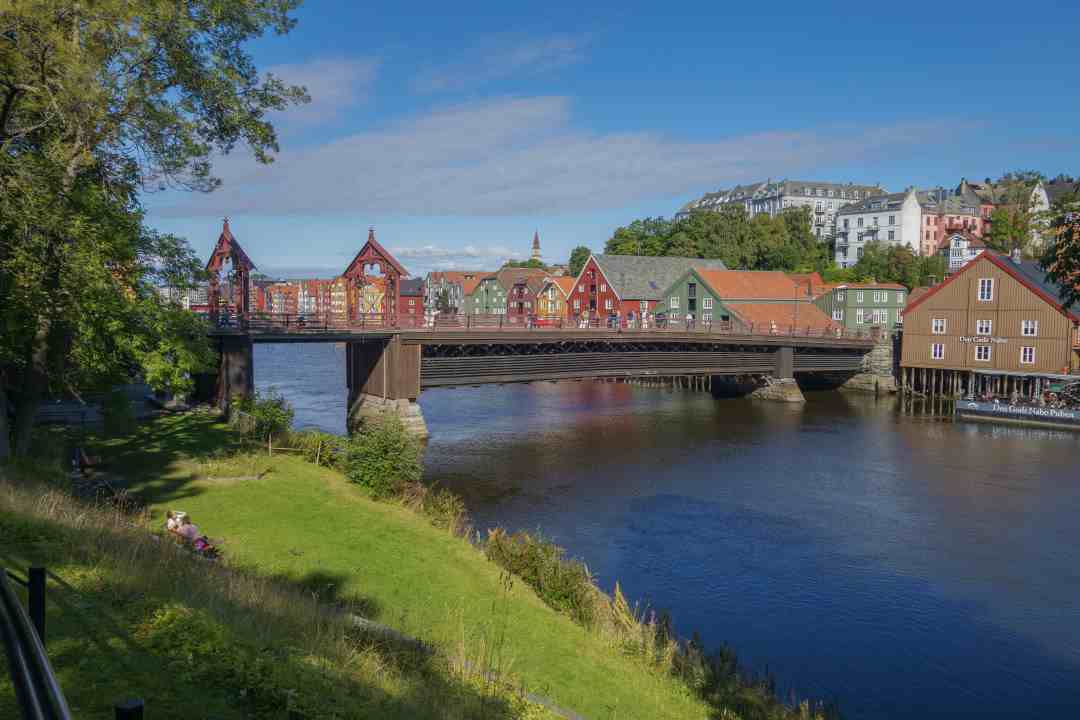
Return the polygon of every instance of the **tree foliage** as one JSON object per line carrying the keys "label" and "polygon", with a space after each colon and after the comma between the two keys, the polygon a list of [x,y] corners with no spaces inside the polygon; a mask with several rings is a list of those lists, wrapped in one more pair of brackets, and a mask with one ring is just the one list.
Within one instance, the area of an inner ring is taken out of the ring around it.
{"label": "tree foliage", "polygon": [[849,272],[847,277],[825,276],[826,280],[832,282],[852,281],[857,282],[893,282],[905,285],[909,289],[942,281],[946,271],[946,259],[939,255],[917,257],[908,247],[871,242],[864,247],[863,255]]}
{"label": "tree foliage", "polygon": [[571,251],[568,262],[568,274],[575,277],[580,274],[591,254],[590,248],[583,246],[577,246]]}
{"label": "tree foliage", "polygon": [[395,415],[388,414],[384,417],[367,421],[361,430],[350,438],[346,451],[345,473],[349,480],[368,488],[375,497],[389,497],[395,494],[402,484],[418,482],[422,475],[422,446],[419,440],[405,428],[400,419]]}
{"label": "tree foliage", "polygon": [[184,240],[145,229],[139,199],[142,191],[169,187],[209,191],[219,183],[211,174],[211,158],[244,143],[259,161],[269,162],[278,145],[267,113],[307,99],[302,88],[290,88],[272,76],[261,77],[243,45],[267,31],[288,32],[297,0],[143,0],[20,0],[0,5],[0,308],[0,460],[9,453],[8,405],[13,406],[15,451],[26,451],[35,411],[45,393],[72,393],[124,379],[141,368],[157,386],[182,391],[189,388],[190,373],[204,367],[210,355],[203,327],[161,298],[156,288],[166,283],[182,288],[194,282],[200,265]]}
{"label": "tree foliage", "polygon": [[1080,183],[1074,191],[1057,200],[1051,209],[1050,232],[1051,240],[1048,244],[1041,260],[1049,278],[1061,287],[1061,303],[1068,308],[1080,303]]}
{"label": "tree foliage", "polygon": [[548,266],[538,259],[530,258],[531,259],[517,261],[511,260],[507,260],[502,267],[507,268],[526,268],[547,270]]}
{"label": "tree foliage", "polygon": [[604,248],[606,253],[619,254],[720,258],[728,267],[759,270],[819,270],[830,265],[828,244],[819,240],[811,231],[810,211],[805,208],[789,208],[774,217],[761,213],[750,219],[742,207],[727,206],[715,211],[694,211],[686,218],[674,221],[663,218],[647,218],[616,229]]}

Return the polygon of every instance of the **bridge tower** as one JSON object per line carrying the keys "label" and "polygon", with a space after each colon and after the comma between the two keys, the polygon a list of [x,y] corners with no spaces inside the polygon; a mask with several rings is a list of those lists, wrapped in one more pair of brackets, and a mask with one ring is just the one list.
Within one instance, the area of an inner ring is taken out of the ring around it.
{"label": "bridge tower", "polygon": [[368,271],[376,267],[382,274],[383,287],[381,321],[388,326],[396,323],[398,298],[401,279],[408,276],[408,272],[375,238],[373,226],[370,230],[367,241],[342,274],[349,286],[349,290],[346,294],[348,321],[355,321],[359,310],[357,304],[365,287],[376,278]]}
{"label": "bridge tower", "polygon": [[229,284],[229,298],[224,298],[227,306],[233,306],[240,315],[246,317],[250,309],[250,275],[255,266],[231,232],[227,216],[223,221],[223,228],[216,245],[206,265],[206,269],[209,274],[208,300],[211,323],[216,326],[221,302],[221,273],[228,262],[230,266],[228,278]]}

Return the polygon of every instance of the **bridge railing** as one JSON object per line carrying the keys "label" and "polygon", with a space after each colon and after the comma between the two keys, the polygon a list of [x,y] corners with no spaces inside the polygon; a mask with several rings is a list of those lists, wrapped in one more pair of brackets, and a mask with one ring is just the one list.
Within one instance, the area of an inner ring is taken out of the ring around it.
{"label": "bridge railing", "polygon": [[389,319],[382,314],[364,314],[351,317],[336,313],[250,313],[245,315],[232,313],[218,317],[218,329],[273,333],[319,333],[362,330],[477,330],[532,331],[575,330],[620,331],[647,334],[699,333],[717,335],[815,337],[845,339],[876,339],[883,330],[873,325],[869,329],[853,331],[839,325],[824,327],[796,323],[715,321],[650,318],[646,320],[616,316],[607,318],[580,316],[576,317],[542,316],[515,314],[484,314],[442,313],[431,315],[406,315]]}

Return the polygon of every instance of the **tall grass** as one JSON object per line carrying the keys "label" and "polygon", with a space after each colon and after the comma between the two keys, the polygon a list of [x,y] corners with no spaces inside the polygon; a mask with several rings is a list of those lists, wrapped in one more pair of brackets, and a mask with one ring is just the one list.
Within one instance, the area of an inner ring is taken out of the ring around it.
{"label": "tall grass", "polygon": [[[24,472],[0,469],[0,531],[8,556],[25,553],[22,561],[48,564],[72,590],[83,596],[76,603],[99,602],[105,607],[128,609],[133,627],[132,637],[157,673],[172,673],[191,686],[222,689],[240,706],[245,717],[279,717],[288,709],[304,717],[483,718],[540,717],[536,710],[503,687],[488,687],[461,673],[449,657],[432,655],[409,642],[394,642],[394,636],[359,628],[354,617],[360,609],[347,602],[324,603],[301,586],[238,568],[202,560],[150,526],[147,512],[127,512],[111,504],[88,504],[51,485],[27,482]],[[491,672],[480,657],[480,673]],[[33,473],[56,476],[52,469]]]}

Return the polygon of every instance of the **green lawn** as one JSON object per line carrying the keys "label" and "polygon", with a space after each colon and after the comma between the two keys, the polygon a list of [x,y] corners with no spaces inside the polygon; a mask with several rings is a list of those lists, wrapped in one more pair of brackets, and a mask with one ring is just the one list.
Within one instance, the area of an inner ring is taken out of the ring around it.
{"label": "green lawn", "polygon": [[508,588],[498,569],[469,544],[429,525],[425,519],[393,504],[375,502],[336,473],[288,456],[256,457],[241,463],[208,459],[228,443],[224,428],[210,416],[192,414],[165,418],[142,427],[134,436],[102,444],[112,471],[126,478],[127,486],[150,504],[158,520],[167,508],[186,510],[205,533],[221,541],[228,561],[303,587],[323,600],[357,601],[371,619],[436,644],[448,654],[493,658],[529,689],[589,718],[704,718],[709,711],[676,681],[654,677],[569,619],[549,609],[520,580]]}

